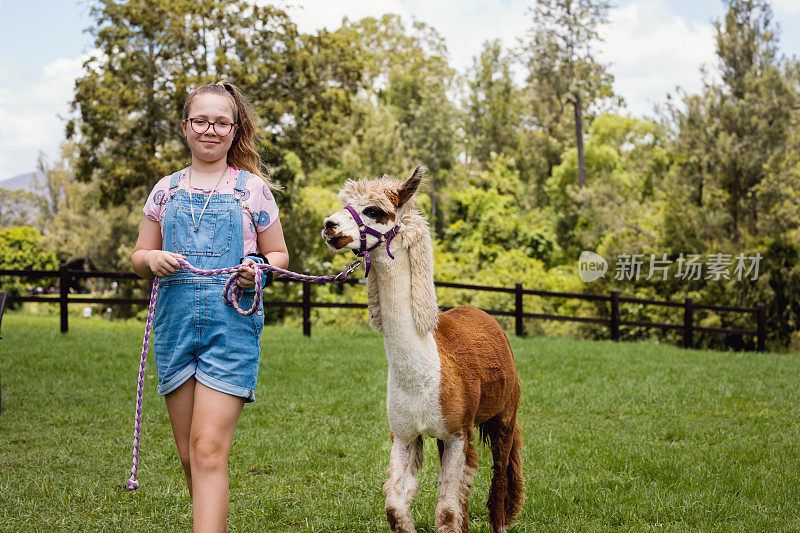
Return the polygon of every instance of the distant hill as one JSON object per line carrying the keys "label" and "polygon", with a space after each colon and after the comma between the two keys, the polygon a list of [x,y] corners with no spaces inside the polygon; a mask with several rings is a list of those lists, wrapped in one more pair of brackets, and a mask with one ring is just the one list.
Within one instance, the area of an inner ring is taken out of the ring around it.
{"label": "distant hill", "polygon": [[34,176],[38,177],[40,184],[44,182],[42,173],[37,171],[29,173],[22,174],[0,181],[0,187],[15,190],[22,189],[31,192],[37,192],[35,187]]}

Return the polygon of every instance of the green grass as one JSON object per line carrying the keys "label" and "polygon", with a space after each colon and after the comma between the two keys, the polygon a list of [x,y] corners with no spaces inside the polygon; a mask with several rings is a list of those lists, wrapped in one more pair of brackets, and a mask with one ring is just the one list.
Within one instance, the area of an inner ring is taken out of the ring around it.
{"label": "green grass", "polygon": [[[728,353],[684,350],[667,345],[511,338],[524,393],[519,415],[524,432],[523,456],[528,499],[513,531],[800,531],[800,357],[796,354]],[[129,474],[136,381],[143,324],[72,319],[69,334],[60,335],[57,317],[34,317],[13,313],[5,315],[0,350],[3,408],[0,418],[0,531],[190,531],[191,507],[162,399],[155,394],[155,369],[151,358],[148,362],[144,410],[139,490],[129,493],[122,488]],[[255,404],[246,405],[235,436],[230,464],[230,531],[386,531],[381,490],[390,449],[385,404],[386,363],[381,337],[367,330],[351,331],[315,328],[311,338],[303,338],[299,328],[266,327],[262,341],[262,358]],[[435,442],[426,438],[421,492],[412,509],[420,531],[433,532],[438,465]],[[480,445],[481,465],[469,506],[472,531],[488,532],[487,498],[490,454]]]}

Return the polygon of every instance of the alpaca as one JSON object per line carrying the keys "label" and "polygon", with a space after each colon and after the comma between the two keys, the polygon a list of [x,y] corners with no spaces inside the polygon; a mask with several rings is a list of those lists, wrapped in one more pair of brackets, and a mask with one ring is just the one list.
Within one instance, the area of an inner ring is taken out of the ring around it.
{"label": "alpaca", "polygon": [[413,197],[421,182],[425,167],[418,167],[405,183],[386,176],[373,180],[348,180],[338,197],[344,207],[324,220],[323,237],[334,251],[351,250],[367,260],[368,313],[370,325],[383,335],[388,365],[387,406],[392,442],[387,480],[383,488],[387,521],[394,532],[412,532],[416,530],[409,507],[420,485],[416,475],[423,458],[422,435],[436,437],[441,465],[435,521],[438,533],[469,531],[468,500],[478,456],[471,440],[478,425],[481,440],[492,447],[493,473],[487,505],[493,532],[505,532],[523,504],[523,481],[520,456],[521,432],[516,416],[521,392],[512,350],[502,327],[486,313],[470,306],[460,306],[439,315],[433,280],[433,255],[428,223],[413,206]]}

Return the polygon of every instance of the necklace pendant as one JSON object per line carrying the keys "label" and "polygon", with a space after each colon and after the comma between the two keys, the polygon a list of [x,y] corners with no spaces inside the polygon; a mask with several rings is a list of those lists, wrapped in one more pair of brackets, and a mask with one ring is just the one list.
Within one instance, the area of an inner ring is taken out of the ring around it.
{"label": "necklace pendant", "polygon": [[199,231],[198,230],[198,226],[195,226],[194,229],[195,232]]}

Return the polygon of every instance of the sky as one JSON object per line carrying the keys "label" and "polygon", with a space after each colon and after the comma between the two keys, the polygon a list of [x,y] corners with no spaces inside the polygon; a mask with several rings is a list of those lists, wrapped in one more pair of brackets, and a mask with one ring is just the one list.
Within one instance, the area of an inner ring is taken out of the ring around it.
{"label": "sky", "polygon": [[[86,0],[0,0],[0,125],[0,181],[35,169],[38,155],[42,153],[51,164],[58,159],[75,79],[81,75],[83,63],[93,51],[92,37],[84,30],[91,25],[90,2]],[[724,14],[722,0],[616,0],[598,50],[601,60],[609,65],[615,80],[615,91],[624,98],[627,112],[634,116],[653,115],[653,104],[661,102],[678,87],[689,92],[699,92],[702,82],[701,65],[715,66],[713,21]],[[408,20],[414,18],[435,27],[446,40],[452,66],[462,72],[470,67],[483,42],[490,39],[501,39],[506,47],[515,47],[530,25],[526,13],[529,0],[296,0],[283,4],[301,31],[312,32],[323,27],[334,29],[340,26],[343,16],[353,20],[385,13],[398,13]],[[800,0],[772,0],[773,11],[780,30],[780,51],[787,56],[800,56]]]}

